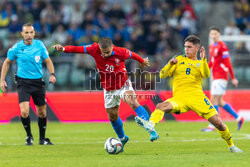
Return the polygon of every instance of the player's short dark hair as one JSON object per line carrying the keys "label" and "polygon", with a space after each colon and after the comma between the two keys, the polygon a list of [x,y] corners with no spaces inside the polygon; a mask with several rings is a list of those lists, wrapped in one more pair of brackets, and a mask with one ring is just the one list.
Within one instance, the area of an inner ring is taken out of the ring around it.
{"label": "player's short dark hair", "polygon": [[185,38],[184,42],[190,42],[194,44],[194,45],[198,45],[196,44],[200,45],[201,41],[200,43],[200,38],[195,35],[189,35],[189,36]]}
{"label": "player's short dark hair", "polygon": [[111,38],[107,37],[104,37],[99,40],[99,44],[100,48],[105,49],[111,47],[113,43],[112,42]]}
{"label": "player's short dark hair", "polygon": [[27,26],[33,26],[33,24],[31,23],[26,23],[21,27],[23,28]]}
{"label": "player's short dark hair", "polygon": [[213,26],[209,28],[209,31],[214,30],[220,33],[220,29],[214,26]]}

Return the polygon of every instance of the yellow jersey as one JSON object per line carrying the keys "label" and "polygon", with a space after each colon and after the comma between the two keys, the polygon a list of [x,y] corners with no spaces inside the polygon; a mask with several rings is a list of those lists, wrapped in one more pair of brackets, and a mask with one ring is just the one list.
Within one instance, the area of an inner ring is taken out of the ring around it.
{"label": "yellow jersey", "polygon": [[[173,75],[173,96],[194,95],[201,95],[203,92],[201,83],[203,78],[208,78],[210,75],[210,71],[207,63],[207,59],[197,60],[193,60],[185,56],[181,55],[175,58],[179,61],[175,64],[171,66],[169,62],[160,72],[160,78],[164,78],[169,77]],[[184,97],[188,98],[187,96]]]}

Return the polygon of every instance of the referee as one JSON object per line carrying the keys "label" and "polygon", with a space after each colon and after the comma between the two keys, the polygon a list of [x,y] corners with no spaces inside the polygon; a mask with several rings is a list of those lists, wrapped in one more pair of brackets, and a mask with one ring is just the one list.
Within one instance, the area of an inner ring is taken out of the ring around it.
{"label": "referee", "polygon": [[4,93],[6,93],[7,82],[5,82],[5,78],[10,66],[12,61],[16,60],[17,64],[17,87],[19,102],[21,113],[21,120],[27,134],[26,145],[33,145],[33,137],[31,131],[30,123],[29,110],[30,97],[31,95],[35,104],[38,115],[38,123],[40,135],[39,145],[53,145],[49,139],[45,138],[45,134],[47,121],[46,112],[45,89],[45,83],[42,78],[43,77],[42,66],[42,61],[44,60],[50,73],[49,81],[52,83],[56,83],[56,78],[54,72],[54,68],[53,64],[45,47],[43,43],[39,40],[34,39],[35,31],[33,25],[29,23],[27,23],[22,26],[22,30],[21,34],[23,38],[23,40],[17,43],[11,48],[8,50],[7,57],[4,62],[2,67],[1,78],[1,87]]}

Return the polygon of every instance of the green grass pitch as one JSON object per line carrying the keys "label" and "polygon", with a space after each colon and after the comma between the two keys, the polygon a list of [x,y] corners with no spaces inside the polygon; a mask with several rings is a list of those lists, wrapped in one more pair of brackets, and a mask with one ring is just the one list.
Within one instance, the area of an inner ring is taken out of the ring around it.
{"label": "green grass pitch", "polygon": [[110,137],[116,137],[109,123],[93,123],[71,124],[64,124],[53,122],[49,122],[47,128],[47,135],[55,145],[53,146],[42,146],[38,145],[38,137],[39,135],[37,123],[33,122],[31,126],[34,138],[34,146],[25,146],[25,133],[23,128],[21,122],[8,124],[0,124],[0,167],[79,167],[83,166],[90,167],[164,167],[170,166],[184,167],[188,166],[193,167],[209,167],[213,166],[220,167],[242,167],[249,166],[250,162],[250,122],[245,122],[241,131],[237,132],[235,122],[226,122],[232,134],[235,144],[245,152],[239,154],[231,153],[227,147],[226,143],[222,140],[217,132],[212,132],[208,133],[200,132],[200,129],[205,127],[208,123],[204,122],[182,122],[167,121],[159,124],[156,128],[160,136],[159,140],[155,142],[149,142],[149,136],[144,129],[140,127],[134,122],[124,122],[124,129],[130,140],[127,144],[123,153],[116,155],[108,155],[104,149],[104,142]]}

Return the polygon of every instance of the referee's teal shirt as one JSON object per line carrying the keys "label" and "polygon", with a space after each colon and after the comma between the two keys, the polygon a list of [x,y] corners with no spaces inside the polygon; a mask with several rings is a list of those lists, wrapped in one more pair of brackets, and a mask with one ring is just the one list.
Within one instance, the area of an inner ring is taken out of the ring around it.
{"label": "referee's teal shirt", "polygon": [[34,39],[31,45],[26,45],[23,40],[17,43],[11,48],[8,50],[7,57],[9,59],[12,61],[16,60],[17,64],[17,76],[22,78],[29,79],[38,79],[43,77],[42,67],[42,63],[43,59],[47,59],[49,56],[48,52],[42,41]]}

